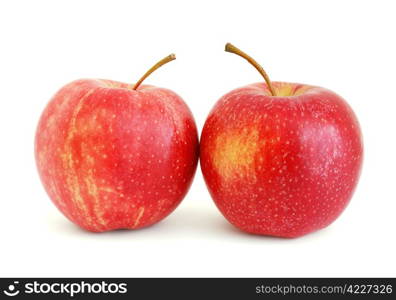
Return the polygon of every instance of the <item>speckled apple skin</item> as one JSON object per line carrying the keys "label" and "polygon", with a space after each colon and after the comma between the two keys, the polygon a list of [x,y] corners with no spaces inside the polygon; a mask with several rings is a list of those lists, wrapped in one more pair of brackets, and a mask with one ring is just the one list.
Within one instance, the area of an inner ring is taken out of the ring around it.
{"label": "speckled apple skin", "polygon": [[252,84],[232,91],[221,98],[217,103],[206,120],[201,137],[201,167],[207,186],[216,205],[229,222],[244,231],[255,234],[285,237],[298,237],[325,227],[334,221],[346,207],[351,198],[358,181],[362,164],[363,150],[361,131],[354,113],[347,103],[338,95],[326,89],[298,84],[274,82],[278,97],[271,97],[267,86],[263,83]]}
{"label": "speckled apple skin", "polygon": [[130,85],[114,81],[85,79],[75,81],[65,86],[54,96],[45,109],[39,121],[35,141],[35,154],[39,174],[46,191],[53,202],[66,217],[84,229],[95,232],[100,232],[118,229],[134,229],[154,224],[169,215],[181,201],[187,192],[191,183],[196,169],[199,150],[197,130],[192,114],[181,98],[170,90],[148,86],[140,86],[136,92]]}

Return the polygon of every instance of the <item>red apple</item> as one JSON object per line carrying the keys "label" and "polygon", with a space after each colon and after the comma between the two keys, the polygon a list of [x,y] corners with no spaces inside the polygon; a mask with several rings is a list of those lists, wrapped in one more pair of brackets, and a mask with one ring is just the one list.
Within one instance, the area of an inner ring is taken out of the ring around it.
{"label": "red apple", "polygon": [[174,59],[174,55],[170,55],[158,63],[144,75],[140,81],[134,85],[108,80],[85,79],[72,82],[59,90],[45,108],[38,125],[35,142],[35,153],[38,170],[43,184],[51,200],[66,217],[86,230],[100,232],[118,229],[136,229],[156,223],[172,212],[187,193],[196,169],[199,149],[196,125],[189,109],[180,97],[170,90],[140,84],[150,73],[163,64]]}
{"label": "red apple", "polygon": [[267,83],[257,83],[231,91],[220,99],[212,110],[205,123],[201,138],[201,167],[208,188],[217,206],[222,213],[233,225],[249,233],[285,237],[297,237],[326,227],[338,217],[347,205],[351,198],[358,181],[362,163],[363,146],[360,128],[354,113],[346,101],[332,91],[319,87],[294,83],[270,82],[266,73],[253,59],[231,44],[227,44],[226,51],[242,56],[255,66],[264,77]]}

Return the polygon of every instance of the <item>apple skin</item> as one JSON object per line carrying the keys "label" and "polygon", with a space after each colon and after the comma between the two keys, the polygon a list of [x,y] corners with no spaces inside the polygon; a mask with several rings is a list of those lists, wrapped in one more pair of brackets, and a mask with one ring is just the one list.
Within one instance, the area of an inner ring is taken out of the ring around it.
{"label": "apple skin", "polygon": [[198,135],[194,119],[189,109],[180,97],[170,90],[149,86],[140,86],[137,90],[133,90],[131,85],[109,80],[83,79],[72,82],[60,89],[46,107],[40,119],[36,133],[35,144],[35,156],[40,177],[47,193],[59,210],[74,223],[89,231],[100,232],[118,229],[136,229],[154,224],[169,215],[181,201],[189,189],[196,169],[199,150]]}
{"label": "apple skin", "polygon": [[282,237],[298,237],[325,227],[334,221],[346,207],[352,196],[359,178],[363,155],[362,137],[357,118],[345,100],[333,92],[323,88],[293,83],[273,82],[274,88],[277,92],[275,97],[271,95],[265,83],[252,84],[232,91],[221,98],[210,113],[202,130],[200,149],[201,153],[200,162],[205,181],[215,204],[228,221],[240,229],[249,233]]}

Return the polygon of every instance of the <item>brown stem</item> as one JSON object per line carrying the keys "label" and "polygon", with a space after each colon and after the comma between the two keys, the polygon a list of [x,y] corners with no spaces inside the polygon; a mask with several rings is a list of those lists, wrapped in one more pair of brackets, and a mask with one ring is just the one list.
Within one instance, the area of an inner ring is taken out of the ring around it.
{"label": "brown stem", "polygon": [[176,58],[175,54],[171,54],[169,55],[158,62],[147,71],[139,80],[133,87],[133,90],[136,90],[147,77],[153,72],[159,68],[163,65],[171,61],[176,59]]}
{"label": "brown stem", "polygon": [[268,75],[267,74],[263,68],[251,57],[245,53],[241,50],[230,43],[227,43],[225,47],[225,51],[228,52],[233,53],[240,56],[245,59],[252,65],[256,68],[258,72],[262,75],[272,95],[272,96],[276,96],[276,94]]}

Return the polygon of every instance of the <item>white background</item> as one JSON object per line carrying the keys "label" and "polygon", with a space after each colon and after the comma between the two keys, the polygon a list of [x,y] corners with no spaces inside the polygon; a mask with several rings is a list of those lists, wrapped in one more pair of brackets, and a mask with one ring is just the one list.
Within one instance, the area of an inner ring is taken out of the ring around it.
{"label": "white background", "polygon": [[[80,1],[37,1],[1,1],[0,6],[0,192],[0,276],[346,276],[395,276],[396,182],[396,149],[395,36],[396,22],[394,1],[197,1]],[[365,162],[359,186],[349,206],[339,219],[328,228],[298,239],[282,239],[247,235],[230,226],[216,209],[206,189],[199,168],[190,192],[176,211],[164,221],[147,229],[94,234],[82,231],[64,218],[51,203],[40,183],[34,162],[33,143],[35,128],[41,112],[52,95],[63,85],[77,78],[104,78],[134,83],[154,62],[172,52],[177,53],[177,60],[160,69],[148,79],[147,83],[172,89],[183,97],[193,112],[200,131],[209,111],[219,97],[234,88],[261,80],[260,75],[242,59],[223,51],[225,42],[231,42],[256,58],[274,80],[308,83],[326,87],[343,96],[353,107],[361,123],[365,142]]]}

